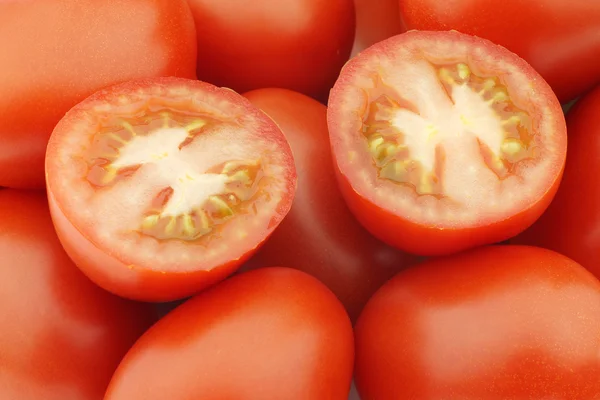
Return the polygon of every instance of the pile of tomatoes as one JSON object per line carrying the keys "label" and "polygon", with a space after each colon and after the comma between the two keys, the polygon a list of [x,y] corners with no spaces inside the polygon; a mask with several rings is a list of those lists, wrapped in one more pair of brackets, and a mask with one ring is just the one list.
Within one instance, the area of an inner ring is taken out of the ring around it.
{"label": "pile of tomatoes", "polygon": [[0,0],[0,399],[7,400],[346,400],[393,400],[600,399],[600,190],[595,180],[600,171],[600,2],[595,0],[252,0]]}

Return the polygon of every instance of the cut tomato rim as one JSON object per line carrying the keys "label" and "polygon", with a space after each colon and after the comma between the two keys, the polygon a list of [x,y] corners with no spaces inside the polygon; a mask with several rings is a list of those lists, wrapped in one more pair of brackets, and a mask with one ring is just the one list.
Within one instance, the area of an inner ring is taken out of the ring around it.
{"label": "cut tomato rim", "polygon": [[358,194],[373,203],[410,221],[440,227],[466,227],[504,220],[533,205],[549,190],[560,176],[566,155],[566,138],[562,113],[557,118],[558,102],[547,86],[524,61],[508,51],[481,39],[454,32],[419,32],[413,31],[387,40],[369,48],[346,65],[330,97],[328,118],[333,150],[340,171]]}
{"label": "cut tomato rim", "polygon": [[275,124],[237,93],[201,82],[175,78],[161,78],[127,83],[107,89],[91,97],[71,110],[55,129],[48,147],[46,164],[48,189],[65,218],[87,239],[105,252],[130,265],[142,266],[152,270],[184,272],[215,267],[240,258],[257,247],[277,225],[290,208],[295,188],[295,170],[289,145]]}

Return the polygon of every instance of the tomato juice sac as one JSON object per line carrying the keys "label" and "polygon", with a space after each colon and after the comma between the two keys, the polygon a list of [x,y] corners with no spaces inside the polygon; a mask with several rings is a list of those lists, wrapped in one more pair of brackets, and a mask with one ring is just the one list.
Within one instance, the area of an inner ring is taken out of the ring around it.
{"label": "tomato juice sac", "polygon": [[[164,275],[180,275],[182,280],[189,273],[202,272],[211,283],[210,271],[228,265],[220,274],[230,273],[270,234],[289,209],[295,189],[295,172],[291,151],[281,132],[273,122],[238,94],[200,82],[165,78],[131,83],[111,88],[88,99],[71,111],[56,129],[51,140],[47,157],[48,188],[56,220],[67,221],[80,235],[61,234],[61,238],[71,247],[82,241],[90,243],[103,254],[119,261],[115,268],[142,269]],[[111,269],[86,257],[84,269],[100,275]],[[153,294],[139,294],[140,289],[123,289],[127,296],[154,298]],[[186,286],[181,294],[198,289],[204,284]],[[171,293],[168,297],[178,298],[179,294]],[[129,280],[125,275],[118,280]]]}
{"label": "tomato juice sac", "polygon": [[328,124],[342,190],[351,209],[367,229],[385,241],[405,250],[425,255],[449,253],[477,245],[503,240],[515,235],[535,221],[551,201],[560,180],[566,154],[566,129],[559,103],[549,87],[529,65],[512,53],[487,41],[455,32],[409,32],[376,44],[349,62],[342,72],[332,92],[329,107]]}

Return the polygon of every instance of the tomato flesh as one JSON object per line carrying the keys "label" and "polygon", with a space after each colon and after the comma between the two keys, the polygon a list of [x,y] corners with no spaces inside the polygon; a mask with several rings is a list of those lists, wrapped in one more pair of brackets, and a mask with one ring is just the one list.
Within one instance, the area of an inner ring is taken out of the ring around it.
{"label": "tomato flesh", "polygon": [[[449,253],[476,245],[507,239],[529,226],[547,206],[555,192],[563,169],[566,153],[566,131],[560,105],[550,89],[526,63],[513,54],[489,42],[455,32],[408,32],[372,46],[349,63],[342,72],[330,99],[328,121],[342,189],[350,206],[361,222],[375,235],[387,242],[408,251],[425,255]],[[498,225],[476,238],[473,229],[483,229],[491,225]],[[436,242],[423,240],[424,235]]]}
{"label": "tomato flesh", "polygon": [[[217,275],[231,273],[272,231],[289,209],[295,188],[295,171],[290,149],[281,132],[271,121],[236,93],[204,83],[175,78],[165,78],[134,82],[114,87],[93,96],[73,109],[57,127],[52,136],[47,155],[48,188],[54,218],[60,235],[80,267],[102,286],[124,296],[149,300],[172,300],[203,288],[203,280],[215,281],[208,273],[204,278],[187,276],[194,272],[207,272],[224,265],[231,264]],[[160,281],[160,275],[172,274],[163,288],[137,284],[136,270],[154,273]],[[98,263],[86,253],[113,259]],[[84,250],[86,240],[105,255],[99,255],[89,246]],[[176,282],[167,283],[176,275],[181,282],[178,290]]]}

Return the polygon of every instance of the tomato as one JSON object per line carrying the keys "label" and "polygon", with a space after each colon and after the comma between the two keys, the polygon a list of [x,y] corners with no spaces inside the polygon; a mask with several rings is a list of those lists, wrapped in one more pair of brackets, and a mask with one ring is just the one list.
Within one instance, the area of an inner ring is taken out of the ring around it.
{"label": "tomato", "polygon": [[352,327],[343,307],[331,292],[314,278],[302,272],[286,268],[266,268],[238,275],[192,298],[165,317],[143,335],[124,358],[111,381],[105,400],[167,399],[178,400],[201,398],[205,400],[238,399],[280,399],[293,400],[320,399],[343,400],[348,398],[352,375],[354,351]]}
{"label": "tomato", "polygon": [[178,78],[154,78],[117,85],[97,93],[76,106],[59,122],[50,139],[46,159],[47,185],[51,210],[56,229],[67,252],[86,275],[100,286],[123,297],[148,301],[168,301],[188,296],[224,278],[236,270],[272,232],[290,209],[296,186],[296,173],[290,147],[280,130],[268,117],[237,93],[202,82]]}
{"label": "tomato", "polygon": [[412,31],[390,38],[371,47],[350,61],[342,72],[331,94],[328,112],[328,123],[339,183],[346,201],[359,221],[374,235],[387,243],[409,252],[422,255],[448,254],[480,245],[498,242],[514,236],[528,227],[541,215],[553,198],[559,184],[566,156],[566,127],[560,104],[549,87],[533,69],[514,54],[485,40],[455,32],[422,32]]}
{"label": "tomato", "polygon": [[291,89],[320,99],[325,100],[343,65],[349,58],[355,34],[355,13],[353,0],[286,0],[285,5],[279,0],[254,0],[250,1],[228,0],[188,0],[195,20],[197,29],[198,59],[197,74],[199,79],[221,86],[229,87],[241,93],[250,90],[267,87],[278,87]]}
{"label": "tomato", "polygon": [[194,24],[189,8],[184,0],[12,0],[0,2],[0,145],[0,186],[19,187],[44,187],[44,155],[48,139],[54,127],[65,113],[77,103],[103,87],[136,78],[160,76],[175,76],[195,78],[196,48]]}
{"label": "tomato", "polygon": [[569,150],[563,180],[556,196],[546,213],[529,229],[514,239],[514,243],[532,244],[557,251],[575,260],[600,278],[600,187],[594,183],[600,168],[600,85],[575,105],[567,116],[567,123],[569,135]]}
{"label": "tomato", "polygon": [[397,0],[400,5],[402,24],[405,29],[433,30],[446,30],[451,29],[488,39],[509,49],[525,59],[546,79],[562,102],[567,102],[600,82],[600,2],[593,0],[507,0],[503,1],[491,0],[456,0],[450,1],[428,0]]}
{"label": "tomato", "polygon": [[491,246],[426,262],[420,266],[401,272],[381,288],[368,303],[356,326],[356,382],[362,400],[381,399],[433,400],[530,399],[596,399],[600,393],[600,335],[600,282],[576,262],[549,250],[524,246]]}
{"label": "tomato", "polygon": [[130,302],[116,297],[95,286],[75,267],[62,248],[53,227],[44,193],[19,192],[11,190],[0,190],[0,296],[2,307],[0,316],[0,398],[24,400],[84,400],[101,399],[115,370],[121,359],[134,342],[153,321],[154,315],[147,306]]}
{"label": "tomato", "polygon": [[372,45],[382,40],[403,32],[402,26],[400,20],[398,0],[354,0],[356,11],[356,35],[353,50],[353,54],[357,54]]}
{"label": "tomato", "polygon": [[243,269],[281,265],[298,269],[313,275],[323,282],[335,293],[345,306],[354,321],[363,306],[377,288],[410,262],[416,262],[413,258],[384,244],[373,237],[359,225],[347,208],[338,190],[331,157],[326,120],[326,107],[314,100],[301,94],[284,89],[260,89],[244,94],[250,101],[269,115],[280,127],[291,145],[298,173],[298,187],[291,210],[281,224],[265,244]]}

